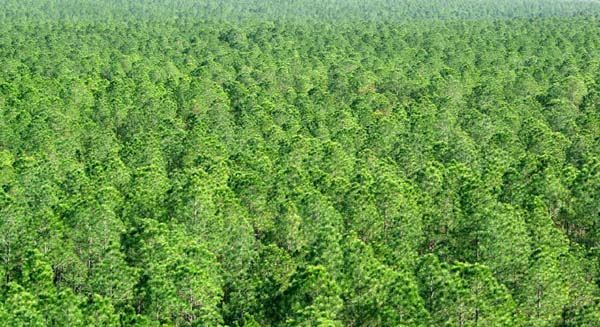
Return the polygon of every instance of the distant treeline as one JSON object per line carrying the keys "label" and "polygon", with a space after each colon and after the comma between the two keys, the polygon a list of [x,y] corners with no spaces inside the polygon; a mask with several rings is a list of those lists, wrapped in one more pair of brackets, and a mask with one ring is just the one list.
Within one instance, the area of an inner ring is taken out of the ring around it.
{"label": "distant treeline", "polygon": [[186,18],[201,20],[219,21],[260,20],[324,20],[347,21],[367,20],[374,21],[400,21],[430,19],[457,20],[489,18],[493,19],[530,18],[557,16],[597,16],[600,12],[600,2],[593,0],[448,0],[267,0],[111,0],[104,1],[92,0],[24,0],[20,1],[0,0],[0,20],[54,20],[58,19],[70,21],[151,20],[166,20]]}

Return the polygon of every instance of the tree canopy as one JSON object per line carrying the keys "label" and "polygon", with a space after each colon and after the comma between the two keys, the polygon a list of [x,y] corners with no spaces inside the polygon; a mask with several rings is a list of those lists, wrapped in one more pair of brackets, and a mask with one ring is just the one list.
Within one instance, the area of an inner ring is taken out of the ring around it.
{"label": "tree canopy", "polygon": [[0,326],[334,326],[591,326],[600,324],[600,6],[596,1],[532,0],[431,0],[168,1],[0,0]]}

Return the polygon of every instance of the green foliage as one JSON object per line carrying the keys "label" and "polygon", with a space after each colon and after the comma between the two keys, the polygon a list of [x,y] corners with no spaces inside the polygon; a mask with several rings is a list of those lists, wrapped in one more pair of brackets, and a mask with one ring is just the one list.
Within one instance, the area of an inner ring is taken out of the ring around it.
{"label": "green foliage", "polygon": [[600,140],[600,57],[599,4],[592,1],[527,0],[436,0],[166,1],[0,0],[0,326],[596,326],[600,320]]}
{"label": "green foliage", "polygon": [[38,304],[37,300],[34,295],[28,292],[21,286],[13,282],[12,282],[7,285],[8,290],[5,296],[5,305],[4,309],[6,313],[2,318],[4,319],[3,324],[21,327],[30,326],[45,326],[46,322],[42,314],[37,308]]}
{"label": "green foliage", "polygon": [[342,307],[343,302],[339,296],[341,290],[323,266],[309,266],[299,270],[291,279],[291,283],[288,289],[284,293],[284,308],[292,314],[286,313],[285,326],[309,326],[334,327],[342,326],[341,321],[337,320],[338,313]]}

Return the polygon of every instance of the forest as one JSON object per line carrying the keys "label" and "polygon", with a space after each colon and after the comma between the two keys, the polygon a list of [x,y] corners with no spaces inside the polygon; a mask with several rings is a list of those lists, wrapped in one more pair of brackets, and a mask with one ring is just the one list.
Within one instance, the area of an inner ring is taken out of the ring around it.
{"label": "forest", "polygon": [[600,327],[600,1],[571,0],[0,0],[0,327],[226,326],[231,327],[456,327]]}

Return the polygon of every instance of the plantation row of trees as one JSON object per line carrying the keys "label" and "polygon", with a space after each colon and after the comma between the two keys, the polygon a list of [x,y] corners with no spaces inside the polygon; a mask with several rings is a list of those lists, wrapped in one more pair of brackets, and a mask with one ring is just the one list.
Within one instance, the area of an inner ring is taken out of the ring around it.
{"label": "plantation row of trees", "polygon": [[[316,18],[312,2],[259,3],[278,20],[239,10],[248,20],[234,22],[229,2],[204,2],[222,15],[175,17],[161,14],[182,12],[191,2],[105,1],[1,1],[0,59],[0,326],[585,326],[597,326],[600,321],[600,31],[592,2],[520,2],[515,19],[493,19],[510,3],[500,1],[487,12],[465,13],[474,20],[421,20],[399,15],[397,20],[330,21],[327,12]],[[466,2],[432,3],[436,12],[420,12],[425,17],[463,17],[450,8],[469,8]],[[413,13],[403,2],[367,1],[368,14],[390,7]],[[141,17],[106,16],[92,19],[90,8],[115,14],[126,5]],[[361,2],[324,1],[321,6],[348,6],[359,10]],[[573,16],[569,9],[588,8],[588,14]],[[335,14],[349,18],[358,13],[349,9]],[[311,13],[286,20],[296,10]]]}

